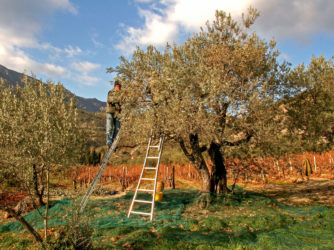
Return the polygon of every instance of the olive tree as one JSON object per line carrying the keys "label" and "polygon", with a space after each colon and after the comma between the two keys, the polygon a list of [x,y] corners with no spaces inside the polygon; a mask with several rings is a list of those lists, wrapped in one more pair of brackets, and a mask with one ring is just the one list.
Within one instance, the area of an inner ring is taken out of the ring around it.
{"label": "olive tree", "polygon": [[[38,204],[35,204],[35,198],[31,198],[35,206],[46,204],[46,209],[44,215],[40,214],[44,218],[45,228],[45,238],[46,233],[48,214],[49,191],[50,175],[60,174],[65,167],[78,162],[84,145],[84,137],[79,127],[77,110],[74,98],[70,96],[68,91],[60,84],[56,84],[49,82],[45,84],[32,77],[25,76],[22,80],[22,86],[13,87],[7,86],[2,82],[0,86],[0,173],[2,181],[0,189],[10,191],[14,189],[15,192],[23,191],[32,197],[38,197]],[[23,218],[10,207],[2,204],[0,208],[6,210],[23,224],[35,237],[39,241],[41,240],[37,233],[30,227],[26,225]]]}
{"label": "olive tree", "polygon": [[286,100],[286,108],[288,112],[287,128],[289,128],[289,150],[299,153],[305,151],[309,151],[320,152],[330,150],[334,144],[334,99],[333,95],[334,89],[334,67],[333,58],[326,60],[323,56],[317,57],[313,57],[309,65],[302,64],[293,69],[290,75],[290,81],[296,95]]}
{"label": "olive tree", "polygon": [[[224,155],[232,148],[248,142],[261,140],[261,128],[268,132],[267,126],[272,127],[272,120],[269,114],[273,104],[283,93],[285,89],[285,81],[284,74],[287,70],[287,64],[278,62],[279,53],[275,48],[275,42],[262,40],[254,33],[249,33],[249,28],[258,16],[258,12],[254,9],[250,8],[247,15],[243,15],[243,20],[239,22],[233,20],[231,16],[222,11],[217,11],[215,21],[207,24],[200,32],[190,37],[181,45],[166,45],[164,51],[160,51],[150,45],[145,52],[138,48],[129,60],[122,58],[120,65],[115,68],[109,68],[108,72],[117,72],[117,78],[122,84],[122,93],[119,98],[122,105],[121,121],[125,135],[137,138],[142,138],[148,135],[151,129],[156,133],[163,134],[167,139],[177,141],[184,153],[200,174],[202,191],[214,193],[228,192]],[[206,161],[204,153],[208,155],[210,162]]]}

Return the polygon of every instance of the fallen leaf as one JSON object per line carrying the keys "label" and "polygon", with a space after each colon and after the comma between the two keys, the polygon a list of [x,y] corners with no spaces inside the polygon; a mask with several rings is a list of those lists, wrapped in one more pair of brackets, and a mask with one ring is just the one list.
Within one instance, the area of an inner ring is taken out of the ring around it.
{"label": "fallen leaf", "polygon": [[125,247],[130,248],[132,246],[127,242],[123,244],[122,247]]}

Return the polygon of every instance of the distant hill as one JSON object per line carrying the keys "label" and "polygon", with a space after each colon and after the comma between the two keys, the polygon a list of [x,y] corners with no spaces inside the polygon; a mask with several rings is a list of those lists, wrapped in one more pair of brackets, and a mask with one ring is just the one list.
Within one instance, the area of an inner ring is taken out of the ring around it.
{"label": "distant hill", "polygon": [[[75,95],[77,99],[78,103],[78,108],[83,109],[90,112],[99,112],[101,107],[105,107],[106,103],[99,100],[95,98],[85,98],[78,96]],[[9,69],[1,65],[0,66],[0,78],[6,80],[9,84],[14,86],[18,84],[20,85],[21,83],[21,79],[23,78],[23,74]]]}

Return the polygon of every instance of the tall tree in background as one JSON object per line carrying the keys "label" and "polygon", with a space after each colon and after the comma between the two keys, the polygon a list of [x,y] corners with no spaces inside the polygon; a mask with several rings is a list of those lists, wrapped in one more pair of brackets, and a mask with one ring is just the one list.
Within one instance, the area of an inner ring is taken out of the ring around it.
{"label": "tall tree in background", "polygon": [[[60,174],[65,167],[78,163],[85,145],[84,141],[84,137],[78,126],[77,115],[77,109],[73,97],[67,96],[65,88],[60,84],[49,83],[45,84],[30,77],[24,77],[22,87],[6,87],[4,83],[0,83],[0,166],[1,186],[2,190],[10,191],[14,189],[15,192],[23,191],[29,194],[31,197],[38,196],[40,205],[45,203],[42,197],[46,198],[48,204],[50,176]],[[23,224],[22,219],[18,214],[14,215],[35,237],[39,242],[38,233],[34,232],[33,228]],[[44,218],[45,226],[47,229],[48,209],[47,205],[44,215],[40,214]],[[1,203],[0,208],[10,212],[14,213],[13,209]]]}
{"label": "tall tree in background", "polygon": [[[164,134],[167,138],[178,142],[184,153],[194,166],[201,176],[201,190],[213,193],[228,192],[226,170],[224,163],[224,153],[229,148],[246,143],[251,140],[261,140],[262,127],[267,131],[267,127],[273,127],[272,120],[268,112],[277,98],[281,97],[286,88],[284,76],[287,69],[286,64],[278,64],[277,59],[279,54],[275,47],[275,42],[267,42],[261,39],[254,33],[250,34],[248,30],[258,16],[257,10],[250,8],[247,15],[243,17],[243,22],[239,23],[235,21],[223,11],[217,11],[215,20],[212,24],[208,23],[200,32],[187,39],[182,45],[167,46],[162,53],[150,45],[146,51],[137,48],[130,61],[122,58],[121,64],[114,69],[110,68],[109,72],[116,71],[124,89],[120,98],[122,105],[122,115],[121,120],[124,133],[128,136],[139,138],[147,138],[150,130]],[[212,163],[211,171],[203,156],[207,153]]]}
{"label": "tall tree in background", "polygon": [[290,75],[290,80],[295,91],[295,96],[287,100],[288,120],[287,126],[289,129],[289,135],[290,141],[291,151],[299,152],[308,151],[321,152],[332,148],[334,144],[334,66],[333,59],[326,60],[323,56],[317,57],[313,57],[309,65],[305,66],[304,64],[300,65],[293,70]]}

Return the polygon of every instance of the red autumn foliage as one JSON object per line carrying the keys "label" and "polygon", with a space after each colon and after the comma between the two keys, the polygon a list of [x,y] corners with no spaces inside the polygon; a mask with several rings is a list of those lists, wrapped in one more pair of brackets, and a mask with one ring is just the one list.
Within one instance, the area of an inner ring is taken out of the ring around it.
{"label": "red autumn foliage", "polygon": [[19,201],[24,200],[24,198],[28,195],[25,193],[21,193],[15,192],[17,193],[11,192],[2,192],[4,193],[0,193],[0,204],[1,206],[14,207]]}
{"label": "red autumn foliage", "polygon": [[[312,166],[313,172],[312,177],[321,177],[331,179],[334,177],[334,151],[322,153],[316,153],[292,154],[275,158],[271,157],[265,158],[257,158],[244,160],[236,159],[227,159],[225,162],[227,170],[228,179],[233,183],[235,178],[239,182],[265,183],[272,180],[293,181],[301,177],[303,160],[305,157],[309,160]],[[102,175],[101,182],[104,183],[119,181],[122,177],[123,171],[123,167],[125,168],[125,175],[128,183],[136,183],[138,180],[142,169],[142,165],[138,165],[134,166],[118,166],[119,167],[108,166]],[[172,164],[168,165],[160,164],[159,175],[158,179],[164,179],[171,175],[172,167],[175,169],[175,179],[183,179],[200,183],[200,176],[191,164]],[[78,179],[86,183],[92,181],[98,170],[98,167],[86,166],[79,170]],[[209,168],[210,170],[210,162],[208,162]]]}

